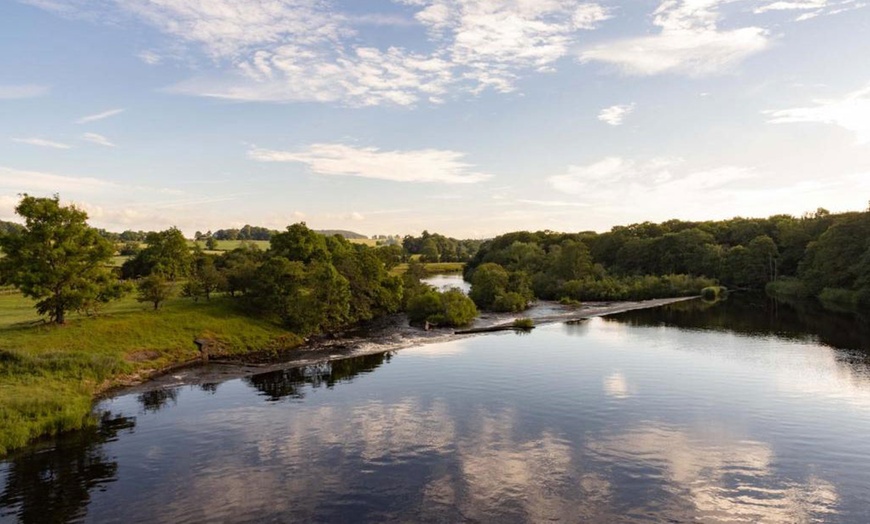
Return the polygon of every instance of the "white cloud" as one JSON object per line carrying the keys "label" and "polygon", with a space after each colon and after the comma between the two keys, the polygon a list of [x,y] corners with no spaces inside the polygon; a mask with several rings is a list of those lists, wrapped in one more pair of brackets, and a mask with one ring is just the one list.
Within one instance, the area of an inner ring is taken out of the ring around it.
{"label": "white cloud", "polygon": [[[437,104],[448,94],[492,90],[511,92],[517,79],[531,72],[548,71],[578,43],[579,35],[611,17],[610,10],[600,4],[575,0],[393,0],[416,9],[416,22],[425,26],[431,39],[425,53],[394,46],[375,48],[360,45],[355,28],[361,24],[406,25],[409,19],[376,14],[360,15],[339,13],[323,0],[214,0],[207,2],[176,0],[115,2],[72,0],[28,0],[31,4],[68,16],[91,12],[96,19],[137,19],[170,36],[175,42],[201,50],[210,60],[211,72],[174,86],[169,91],[239,100],[337,102],[353,106],[389,104],[408,106],[424,99]],[[151,65],[162,58],[149,50],[138,56]]]}
{"label": "white cloud", "polygon": [[12,138],[12,141],[25,144],[42,147],[52,148],[57,149],[70,149],[72,146],[62,143],[35,137],[29,138]]}
{"label": "white cloud", "polygon": [[110,182],[90,177],[76,177],[0,166],[0,188],[17,193],[35,193],[39,192],[60,193],[75,192],[79,193],[101,191],[118,186]]}
{"label": "white cloud", "polygon": [[474,171],[472,165],[462,161],[465,155],[456,151],[430,149],[407,151],[382,151],[377,148],[361,148],[338,144],[314,144],[301,151],[279,151],[257,148],[251,149],[247,155],[254,160],[264,162],[293,162],[306,164],[314,174],[352,176],[401,182],[431,182],[453,184],[465,184],[481,182],[490,178],[491,175]]}
{"label": "white cloud", "polygon": [[657,35],[618,40],[585,49],[580,54],[580,62],[600,62],[614,66],[626,74],[643,76],[667,73],[674,73],[692,76],[706,76],[727,72],[748,57],[769,48],[767,31],[759,27],[746,27],[721,31],[717,26],[719,15],[717,8],[728,0],[663,0],[654,14],[653,24],[661,29]]}
{"label": "white cloud", "polygon": [[102,135],[95,133],[85,133],[81,136],[83,140],[99,145],[107,147],[115,147],[115,144],[111,142],[108,138]]}
{"label": "white cloud", "polygon": [[754,13],[761,14],[773,11],[798,11],[803,12],[796,19],[796,21],[804,21],[824,15],[831,15],[862,8],[868,6],[867,2],[855,0],[795,0],[791,1],[778,1],[767,3],[754,9]]}
{"label": "white cloud", "polygon": [[779,110],[770,110],[763,112],[769,117],[767,122],[776,124],[791,123],[820,123],[834,125],[854,133],[858,144],[862,145],[870,144],[870,83],[863,88],[848,94],[844,98],[837,99],[817,100],[813,106],[807,107],[801,107]]}
{"label": "white cloud", "polygon": [[46,95],[51,90],[46,86],[28,84],[22,85],[6,85],[0,84],[0,100],[21,99],[40,97]]}
{"label": "white cloud", "polygon": [[112,109],[99,113],[83,117],[74,122],[78,124],[83,124],[92,122],[112,117],[124,112],[126,109]]}
{"label": "white cloud", "polygon": [[635,108],[635,103],[630,104],[626,104],[610,106],[601,110],[597,119],[611,126],[618,126],[622,125],[626,117],[632,113]]}
{"label": "white cloud", "polygon": [[153,51],[148,50],[144,50],[137,54],[137,57],[145,63],[149,65],[159,65],[162,61],[162,57],[157,53]]}
{"label": "white cloud", "polygon": [[573,1],[485,0],[404,0],[404,3],[422,7],[416,16],[442,46],[451,63],[461,68],[463,78],[472,82],[474,92],[489,88],[504,92],[511,91],[516,78],[524,70],[548,71],[557,60],[568,54],[570,47],[576,44],[578,31],[593,29],[611,16],[608,9],[598,4]]}

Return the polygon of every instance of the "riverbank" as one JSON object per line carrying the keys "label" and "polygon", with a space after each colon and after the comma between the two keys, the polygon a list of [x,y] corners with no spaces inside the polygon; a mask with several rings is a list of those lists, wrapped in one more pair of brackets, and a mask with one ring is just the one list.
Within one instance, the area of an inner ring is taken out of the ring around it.
{"label": "riverbank", "polygon": [[113,305],[99,317],[72,317],[66,326],[46,325],[37,319],[31,301],[18,294],[1,294],[0,299],[0,434],[0,456],[37,438],[82,428],[90,423],[92,403],[95,397],[113,388],[139,383],[165,371],[198,360],[200,354],[192,341],[197,338],[208,339],[225,354],[237,354],[266,349],[274,351],[296,347],[304,342],[299,337],[270,322],[244,315],[232,300],[222,298],[196,302],[180,298],[171,300],[157,312],[129,297]]}
{"label": "riverbank", "polygon": [[[276,356],[262,358],[258,353],[243,355],[234,358],[214,359],[207,364],[183,369],[155,377],[151,380],[125,389],[126,393],[138,393],[186,385],[212,384],[288,368],[308,366],[351,357],[358,357],[385,352],[392,352],[410,348],[479,336],[480,334],[457,334],[453,328],[438,328],[425,331],[417,327],[409,326],[405,315],[393,315],[370,323],[357,329],[343,333],[339,336],[327,336],[315,338],[293,350]],[[635,310],[654,308],[685,301],[698,299],[696,296],[639,301],[605,302],[589,302],[580,307],[572,307],[549,301],[539,301],[530,309],[520,313],[501,313],[483,312],[470,327],[476,329],[484,329],[501,326],[510,326],[516,318],[530,318],[539,326],[563,322],[568,323]]]}
{"label": "riverbank", "polygon": [[[0,310],[6,313],[0,328],[3,341],[0,347],[0,456],[35,439],[81,428],[91,423],[91,411],[94,399],[121,388],[156,389],[180,384],[215,382],[280,369],[440,342],[473,335],[456,335],[452,329],[422,330],[408,325],[405,315],[393,315],[345,332],[315,338],[306,343],[301,338],[269,322],[242,314],[231,299],[219,298],[208,301],[172,300],[156,313],[127,298],[102,316],[74,318],[67,326],[34,325],[32,319],[23,322],[14,312],[23,312],[28,301],[17,295],[0,296]],[[582,319],[674,303],[688,298],[629,302],[593,302],[578,308],[543,301],[521,314],[483,313],[472,327],[488,327],[512,323],[515,318],[528,317],[541,324]],[[208,365],[199,365],[199,353],[192,340],[207,339],[219,351]]]}

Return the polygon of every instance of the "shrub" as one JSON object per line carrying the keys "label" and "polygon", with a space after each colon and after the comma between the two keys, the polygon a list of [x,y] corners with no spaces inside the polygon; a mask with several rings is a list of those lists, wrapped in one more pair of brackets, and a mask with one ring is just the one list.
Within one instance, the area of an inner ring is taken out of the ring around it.
{"label": "shrub", "polygon": [[523,311],[528,308],[529,302],[522,294],[514,292],[508,292],[497,295],[491,307],[491,309],[496,312],[516,312]]}
{"label": "shrub", "polygon": [[727,288],[720,286],[709,286],[701,289],[701,296],[704,300],[709,301],[717,301],[722,299],[727,293]]}
{"label": "shrub", "polygon": [[804,282],[796,278],[785,277],[769,283],[765,286],[765,293],[774,298],[779,297],[807,299],[811,296],[811,292]]}
{"label": "shrub", "polygon": [[514,328],[528,330],[534,328],[535,326],[534,320],[530,318],[525,317],[523,318],[518,318],[514,320],[513,324],[512,324]]}
{"label": "shrub", "polygon": [[559,299],[559,304],[574,307],[578,307],[582,306],[582,302],[571,298],[566,296],[564,296]]}
{"label": "shrub", "polygon": [[450,326],[455,327],[467,325],[478,315],[477,308],[472,300],[459,290],[454,288],[443,292],[431,289],[417,295],[409,301],[407,312],[410,320],[415,323],[428,322],[440,326]]}

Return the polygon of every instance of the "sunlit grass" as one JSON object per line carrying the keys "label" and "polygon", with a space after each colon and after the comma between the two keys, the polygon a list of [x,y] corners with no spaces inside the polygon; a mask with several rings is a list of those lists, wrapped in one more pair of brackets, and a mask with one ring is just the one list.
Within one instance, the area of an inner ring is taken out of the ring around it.
{"label": "sunlit grass", "polygon": [[131,296],[112,304],[97,317],[71,315],[66,326],[47,325],[35,314],[32,301],[16,293],[0,293],[0,455],[37,437],[81,427],[89,422],[91,403],[95,395],[109,387],[169,366],[198,358],[198,352],[193,342],[194,338],[209,338],[225,353],[236,354],[256,350],[289,348],[301,344],[301,339],[269,321],[244,315],[229,297],[196,302],[179,298],[170,301],[157,312]]}
{"label": "sunlit grass", "polygon": [[[433,275],[437,274],[461,272],[464,267],[464,263],[458,262],[440,262],[438,263],[424,263],[423,265],[424,269],[428,275]],[[390,273],[394,275],[402,275],[408,270],[408,263],[403,263],[391,268]]]}

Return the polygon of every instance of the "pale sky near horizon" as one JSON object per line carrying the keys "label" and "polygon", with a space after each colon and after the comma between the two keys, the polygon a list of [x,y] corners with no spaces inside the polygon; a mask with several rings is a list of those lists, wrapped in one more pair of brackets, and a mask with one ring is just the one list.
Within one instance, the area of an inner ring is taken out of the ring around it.
{"label": "pale sky near horizon", "polygon": [[18,193],[59,196],[88,210],[93,225],[113,230],[179,227],[187,233],[251,224],[279,228],[303,220],[316,229],[341,228],[368,234],[417,234],[424,229],[458,237],[481,238],[513,230],[604,231],[615,225],[675,218],[692,220],[802,213],[821,207],[834,211],[867,209],[870,187],[870,0],[476,0],[5,0],[0,8],[0,219],[11,220]]}

